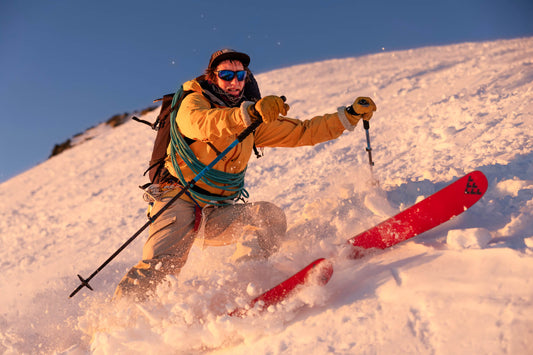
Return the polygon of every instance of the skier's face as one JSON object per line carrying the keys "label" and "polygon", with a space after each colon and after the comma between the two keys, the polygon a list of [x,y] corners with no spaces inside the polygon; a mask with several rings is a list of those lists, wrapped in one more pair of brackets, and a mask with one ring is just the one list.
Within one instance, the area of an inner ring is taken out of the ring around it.
{"label": "skier's face", "polygon": [[[234,96],[238,96],[243,89],[245,84],[245,80],[238,81],[238,75],[234,75],[233,79],[229,81],[221,79],[218,75],[216,77],[218,86],[227,93]],[[221,72],[219,71],[227,70],[235,72],[244,70],[244,67],[242,63],[238,61],[233,61],[227,60],[222,62],[218,65],[216,69],[216,73]]]}

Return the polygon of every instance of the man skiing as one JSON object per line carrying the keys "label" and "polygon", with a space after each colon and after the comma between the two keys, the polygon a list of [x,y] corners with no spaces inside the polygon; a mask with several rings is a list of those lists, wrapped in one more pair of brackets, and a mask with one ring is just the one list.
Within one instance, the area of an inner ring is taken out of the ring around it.
{"label": "man skiing", "polygon": [[290,108],[281,97],[275,96],[260,97],[258,88],[248,67],[251,58],[246,54],[229,49],[213,52],[204,75],[183,84],[183,90],[188,93],[181,103],[171,122],[177,130],[169,146],[165,163],[168,178],[150,191],[149,197],[152,206],[149,213],[153,217],[172,197],[177,195],[198,172],[198,168],[210,163],[223,150],[232,143],[240,132],[257,120],[263,120],[262,124],[214,166],[212,175],[198,182],[160,215],[150,226],[148,239],[143,247],[142,260],[129,270],[117,286],[115,298],[130,296],[144,299],[168,274],[177,275],[185,264],[190,250],[195,240],[200,240],[207,246],[238,245],[231,259],[236,262],[257,258],[267,258],[276,251],[285,235],[287,226],[284,211],[270,202],[243,202],[247,195],[244,185],[244,178],[248,162],[255,147],[292,147],[312,145],[337,138],[346,130],[353,130],[360,119],[369,120],[376,109],[374,102],[369,97],[358,97],[351,106],[339,108],[336,113],[320,115],[306,121],[285,117]]}

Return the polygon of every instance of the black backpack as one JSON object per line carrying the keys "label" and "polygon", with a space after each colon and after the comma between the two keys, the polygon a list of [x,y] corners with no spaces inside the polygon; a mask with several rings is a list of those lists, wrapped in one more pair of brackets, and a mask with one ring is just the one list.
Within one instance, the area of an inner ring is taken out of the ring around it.
{"label": "black backpack", "polygon": [[[147,124],[153,129],[157,131],[151,158],[148,168],[143,175],[149,174],[150,182],[141,187],[145,188],[152,184],[159,184],[168,181],[178,181],[168,171],[165,167],[165,160],[167,156],[167,149],[170,142],[171,113],[174,109],[178,109],[184,98],[194,91],[184,91],[182,85],[177,92],[178,97],[173,107],[172,103],[175,93],[165,95],[161,98],[154,100],[154,102],[162,102],[159,114],[154,123],[142,120],[135,116],[131,117],[136,121]],[[261,97],[258,85],[252,74],[250,74],[244,88],[244,97],[250,101],[258,101]],[[184,137],[186,141],[189,145],[195,142],[192,138]],[[257,157],[261,156],[254,144],[254,150]],[[201,81],[205,78],[201,76],[196,79]]]}

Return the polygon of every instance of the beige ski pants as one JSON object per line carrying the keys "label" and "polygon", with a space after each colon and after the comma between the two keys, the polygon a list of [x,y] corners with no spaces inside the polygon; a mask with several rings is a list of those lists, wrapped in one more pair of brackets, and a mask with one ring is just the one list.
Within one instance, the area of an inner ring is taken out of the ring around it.
{"label": "beige ski pants", "polygon": [[[196,238],[203,239],[204,246],[222,246],[237,243],[238,247],[232,259],[236,261],[251,258],[267,258],[276,250],[285,235],[287,226],[285,214],[280,208],[269,202],[244,203],[219,207],[210,206],[203,209],[201,226],[198,231],[194,231],[195,217],[195,204],[179,199],[158,217],[154,223],[149,227],[149,236],[143,248],[142,260],[136,265],[130,269],[117,286],[114,297],[116,299],[126,296],[144,298],[148,292],[154,289],[167,274],[177,275],[185,264],[190,250]],[[166,198],[154,203],[151,214],[157,213],[171,198]]]}

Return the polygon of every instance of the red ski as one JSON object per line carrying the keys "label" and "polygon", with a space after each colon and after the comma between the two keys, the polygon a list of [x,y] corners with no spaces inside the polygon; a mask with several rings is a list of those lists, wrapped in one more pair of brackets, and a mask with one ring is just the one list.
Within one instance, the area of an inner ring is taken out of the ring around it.
{"label": "red ski", "polygon": [[332,263],[329,260],[322,258],[316,260],[286,280],[255,298],[244,308],[238,308],[229,313],[230,316],[244,316],[248,310],[254,307],[257,303],[261,304],[262,309],[266,309],[270,306],[278,303],[287,298],[296,286],[309,283],[311,278],[319,284],[324,285],[328,282],[332,275],[333,271]]}
{"label": "red ski", "polygon": [[[439,225],[464,212],[478,201],[487,190],[488,182],[484,174],[478,170],[468,174],[414,205],[370,229],[355,236],[347,241],[354,246],[353,258],[358,258],[364,256],[364,250],[373,248],[384,249],[414,237]],[[259,302],[263,310],[282,301],[291,295],[298,286],[304,285],[312,280],[324,285],[328,282],[333,273],[333,267],[331,261],[324,259],[317,259],[303,269],[279,284],[252,300],[247,307],[237,309],[229,314],[242,316]]]}

